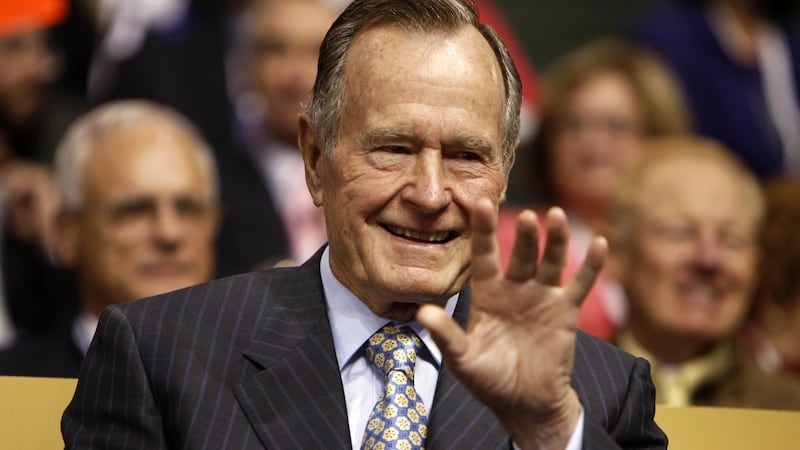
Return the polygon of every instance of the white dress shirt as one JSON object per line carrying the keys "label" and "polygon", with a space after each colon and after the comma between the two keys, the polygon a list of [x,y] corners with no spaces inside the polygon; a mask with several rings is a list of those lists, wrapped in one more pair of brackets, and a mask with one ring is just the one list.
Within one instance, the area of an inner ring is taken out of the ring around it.
{"label": "white dress shirt", "polygon": [[74,342],[84,356],[86,355],[98,325],[99,319],[85,311],[84,311],[73,321],[72,336]]}
{"label": "white dress shirt", "polygon": [[[329,249],[325,248],[320,263],[320,270],[335,350],[344,390],[351,440],[354,449],[360,448],[368,417],[384,388],[384,374],[370,362],[361,349],[365,341],[376,331],[390,321],[371,312],[367,306],[335,278],[330,269]],[[441,353],[427,330],[415,321],[397,324],[406,325],[413,329],[424,343],[427,351],[419,354],[415,368],[414,385],[426,408],[430,412],[442,359]],[[566,450],[580,450],[583,431],[583,411]],[[458,294],[446,301],[445,309],[451,316],[456,308]]]}

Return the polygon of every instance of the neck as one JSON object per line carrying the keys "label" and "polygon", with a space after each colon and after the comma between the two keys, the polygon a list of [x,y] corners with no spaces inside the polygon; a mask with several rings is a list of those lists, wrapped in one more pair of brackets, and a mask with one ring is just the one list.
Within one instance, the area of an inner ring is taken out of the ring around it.
{"label": "neck", "polygon": [[660,362],[666,364],[681,364],[701,355],[714,346],[714,342],[678,335],[672,333],[661,331],[655,326],[632,315],[629,319],[629,329],[636,342]]}

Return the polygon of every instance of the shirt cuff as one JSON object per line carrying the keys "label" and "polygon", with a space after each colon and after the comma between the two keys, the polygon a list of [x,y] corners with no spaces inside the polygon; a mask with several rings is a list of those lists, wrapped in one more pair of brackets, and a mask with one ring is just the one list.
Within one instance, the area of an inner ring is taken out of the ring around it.
{"label": "shirt cuff", "polygon": [[[572,433],[571,437],[565,449],[566,450],[581,450],[582,448],[583,435],[584,425],[584,412],[582,408],[575,428]],[[512,440],[512,446],[514,450],[522,450],[515,444]]]}

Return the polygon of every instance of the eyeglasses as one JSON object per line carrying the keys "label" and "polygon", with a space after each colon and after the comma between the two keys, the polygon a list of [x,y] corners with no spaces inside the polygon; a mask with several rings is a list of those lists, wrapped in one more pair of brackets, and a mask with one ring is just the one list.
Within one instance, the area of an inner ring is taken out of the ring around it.
{"label": "eyeglasses", "polygon": [[[652,221],[646,221],[642,225],[642,230],[649,235],[666,243],[684,248],[693,247],[703,239],[703,231],[699,225],[687,223],[668,223]],[[716,244],[722,249],[733,253],[746,251],[752,248],[755,243],[755,239],[740,231],[722,228],[714,230],[713,237]]]}
{"label": "eyeglasses", "polygon": [[166,200],[149,197],[132,197],[109,205],[80,211],[84,213],[96,214],[109,226],[118,237],[125,239],[138,239],[144,237],[153,232],[162,221],[169,220],[171,225],[182,235],[195,233],[205,230],[209,230],[216,208],[212,202],[186,196]]}

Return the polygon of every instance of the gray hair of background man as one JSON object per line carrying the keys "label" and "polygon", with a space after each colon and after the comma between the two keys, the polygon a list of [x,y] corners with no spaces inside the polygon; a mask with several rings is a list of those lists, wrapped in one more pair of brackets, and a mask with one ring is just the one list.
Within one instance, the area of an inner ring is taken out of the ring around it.
{"label": "gray hair of background man", "polygon": [[149,126],[169,129],[183,134],[193,141],[198,163],[210,185],[211,199],[216,204],[219,200],[219,189],[215,161],[212,152],[194,125],[181,115],[167,107],[143,100],[122,100],[101,105],[83,116],[73,123],[58,146],[55,157],[55,175],[61,209],[78,212],[83,206],[83,196],[85,171],[91,153],[98,148],[93,144],[100,136],[136,127]]}
{"label": "gray hair of background man", "polygon": [[337,141],[342,119],[341,115],[347,100],[344,72],[345,59],[354,38],[363,31],[382,26],[389,26],[421,34],[438,32],[452,34],[466,26],[473,26],[481,33],[494,51],[502,73],[506,96],[506,102],[503,147],[504,170],[507,175],[510,170],[519,136],[521,97],[521,82],[515,66],[507,49],[493,29],[479,22],[477,11],[471,1],[451,0],[412,1],[404,0],[355,0],[339,17],[331,27],[321,45],[316,82],[307,111],[325,153],[329,155]]}

